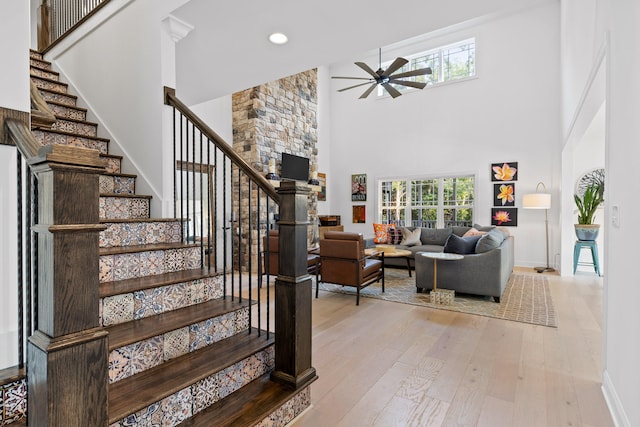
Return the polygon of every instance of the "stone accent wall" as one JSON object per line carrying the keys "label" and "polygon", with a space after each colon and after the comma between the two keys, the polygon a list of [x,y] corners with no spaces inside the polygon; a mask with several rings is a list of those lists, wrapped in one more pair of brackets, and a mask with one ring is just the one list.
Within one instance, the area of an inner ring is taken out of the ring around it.
{"label": "stone accent wall", "polygon": [[[283,152],[309,158],[311,166],[317,164],[317,69],[311,70],[258,86],[234,94],[232,99],[233,113],[233,147],[252,167],[266,175],[268,171],[269,159],[276,159],[276,173],[280,174],[281,155]],[[261,206],[261,230],[252,229],[251,241],[254,247],[252,253],[257,254],[257,241],[266,233],[267,215],[266,207]],[[317,195],[313,191],[309,199],[309,213],[310,219],[317,215]],[[248,220],[242,227],[242,246],[248,254]],[[242,185],[241,192],[247,194],[248,182],[238,183],[238,179],[234,177],[235,193],[238,185]],[[242,212],[248,212],[248,197],[243,197]],[[252,266],[257,267],[255,260]],[[243,259],[249,258],[244,254]],[[255,194],[251,197],[255,200]],[[252,211],[256,210],[254,205]]]}

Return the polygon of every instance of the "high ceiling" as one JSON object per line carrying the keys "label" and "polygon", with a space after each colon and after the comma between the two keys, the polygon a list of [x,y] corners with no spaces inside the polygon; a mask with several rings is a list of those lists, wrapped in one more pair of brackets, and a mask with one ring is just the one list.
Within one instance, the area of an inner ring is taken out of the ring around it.
{"label": "high ceiling", "polygon": [[[176,89],[180,97],[192,105],[225,95],[318,66],[357,60],[365,53],[459,23],[484,16],[510,12],[555,0],[410,0],[394,4],[390,2],[355,0],[327,0],[312,2],[297,0],[238,0],[222,2],[207,0],[192,0],[171,14],[194,27],[187,37],[178,42],[176,51],[177,75]],[[271,44],[266,38],[273,32],[284,32],[289,38],[289,42],[281,46]]]}

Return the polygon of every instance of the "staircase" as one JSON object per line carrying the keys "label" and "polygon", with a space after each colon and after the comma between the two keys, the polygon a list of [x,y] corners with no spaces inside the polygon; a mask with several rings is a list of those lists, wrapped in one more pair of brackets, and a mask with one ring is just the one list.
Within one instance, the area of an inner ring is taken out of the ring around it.
{"label": "staircase", "polygon": [[57,144],[75,145],[98,150],[107,170],[100,177],[99,217],[106,229],[100,233],[100,303],[96,315],[109,334],[108,425],[112,427],[159,425],[166,426],[223,426],[286,425],[310,405],[310,387],[294,390],[270,380],[270,373],[274,367],[274,335],[258,331],[249,324],[252,301],[227,298],[222,294],[225,275],[209,270],[204,266],[200,245],[184,243],[184,222],[179,219],[158,219],[150,217],[150,196],[135,194],[136,175],[121,173],[122,157],[109,154],[109,140],[97,136],[97,123],[87,122],[87,110],[77,106],[77,97],[68,93],[68,85],[60,81],[58,73],[36,52],[31,52],[31,78],[57,119],[50,129],[32,129],[34,136],[42,145]]}

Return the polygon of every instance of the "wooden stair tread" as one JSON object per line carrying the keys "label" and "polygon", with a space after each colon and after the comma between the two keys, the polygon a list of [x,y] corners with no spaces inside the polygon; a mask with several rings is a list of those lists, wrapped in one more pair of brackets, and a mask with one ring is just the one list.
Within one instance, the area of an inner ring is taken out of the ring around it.
{"label": "wooden stair tread", "polygon": [[101,298],[148,289],[205,278],[218,275],[218,273],[212,274],[210,270],[205,268],[201,269],[185,270],[149,276],[139,277],[117,281],[100,283],[99,294]]}
{"label": "wooden stair tread", "polygon": [[[60,75],[60,73],[54,70],[41,67],[37,65],[30,64],[30,69],[34,69],[46,72],[47,73],[54,74],[58,76]],[[42,59],[36,58],[30,58],[42,62],[47,63],[51,66],[51,63]],[[30,74],[30,76],[35,77],[39,77],[36,75]]]}
{"label": "wooden stair tread", "polygon": [[[58,115],[55,115],[56,119],[60,121],[72,122],[77,124],[81,124],[91,126],[98,126],[98,124],[94,122],[72,118],[62,116]],[[81,134],[72,133],[72,134],[80,136],[84,136]]]}
{"label": "wooden stair tread", "polygon": [[[35,75],[30,75],[31,80],[32,79],[36,79],[45,81],[61,85],[68,88],[68,83],[62,82],[57,80],[46,78],[48,77],[43,77]],[[53,90],[51,91],[54,92],[60,93],[60,92]]]}
{"label": "wooden stair tread", "polygon": [[141,252],[154,251],[173,249],[179,249],[195,247],[199,247],[199,244],[187,243],[180,243],[175,242],[171,243],[159,243],[139,245],[121,246],[101,248],[99,250],[99,256]]}
{"label": "wooden stair tread", "polygon": [[153,197],[149,195],[128,194],[126,193],[100,193],[100,197],[106,197],[125,198],[129,198],[146,199],[150,199]]}
{"label": "wooden stair tread", "polygon": [[243,299],[242,303],[220,298],[200,303],[148,317],[105,327],[109,334],[109,351],[178,329],[246,307],[250,305],[250,300]]}
{"label": "wooden stair tread", "polygon": [[57,101],[49,100],[44,101],[48,104],[54,105],[66,108],[80,111],[86,113],[88,112],[87,108],[79,107],[78,106],[65,104]]}
{"label": "wooden stair tread", "polygon": [[75,99],[77,102],[77,95],[70,94],[65,92],[62,92],[50,89],[44,88],[38,88],[39,91],[43,91],[55,94],[63,95],[67,97]]}
{"label": "wooden stair tread", "polygon": [[205,378],[242,360],[252,354],[265,349],[274,343],[274,337],[272,333],[267,340],[265,333],[258,337],[257,329],[252,329],[252,334],[240,333],[217,343],[184,355],[153,368],[109,385],[108,396],[109,420],[110,424],[118,421],[130,414],[136,412]]}
{"label": "wooden stair tread", "polygon": [[243,387],[240,392],[235,392],[222,399],[180,424],[181,427],[213,426],[222,427],[245,427],[253,426],[269,415],[318,378],[316,377],[297,390],[271,380],[269,372]]}
{"label": "wooden stair tread", "polygon": [[100,174],[104,176],[116,177],[133,178],[137,178],[137,175],[133,174],[117,173],[106,172]]}
{"label": "wooden stair tread", "polygon": [[[96,136],[91,136],[79,134],[75,132],[71,132],[55,129],[42,129],[41,127],[40,131],[47,133],[52,133],[64,135],[68,136],[72,136],[84,138],[92,140],[101,141],[109,143],[110,139]],[[64,120],[72,120],[70,119],[63,119]],[[102,154],[107,155],[106,152]],[[59,118],[58,116],[55,117]]]}
{"label": "wooden stair tread", "polygon": [[[188,219],[176,218],[142,218],[138,219],[134,218],[118,218],[114,219],[100,219],[100,223],[134,223],[143,222],[147,223],[154,222],[180,222],[189,221]],[[111,174],[105,173],[104,175],[115,175]],[[115,174],[116,176],[121,175],[119,174]]]}
{"label": "wooden stair tread", "polygon": [[106,153],[100,153],[100,157],[116,159],[121,160],[123,159],[123,157],[122,155],[118,155]]}

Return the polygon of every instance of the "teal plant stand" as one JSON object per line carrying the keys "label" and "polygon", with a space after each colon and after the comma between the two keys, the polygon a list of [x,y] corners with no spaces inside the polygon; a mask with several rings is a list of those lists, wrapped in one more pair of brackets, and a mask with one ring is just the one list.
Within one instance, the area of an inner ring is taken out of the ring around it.
{"label": "teal plant stand", "polygon": [[[574,246],[573,269],[573,273],[575,274],[578,265],[582,265],[593,266],[595,271],[598,276],[601,276],[599,262],[598,249],[597,244],[595,240],[577,240]],[[592,259],[591,263],[586,262],[582,263],[579,262],[580,255],[583,248],[589,248],[591,253]]]}

